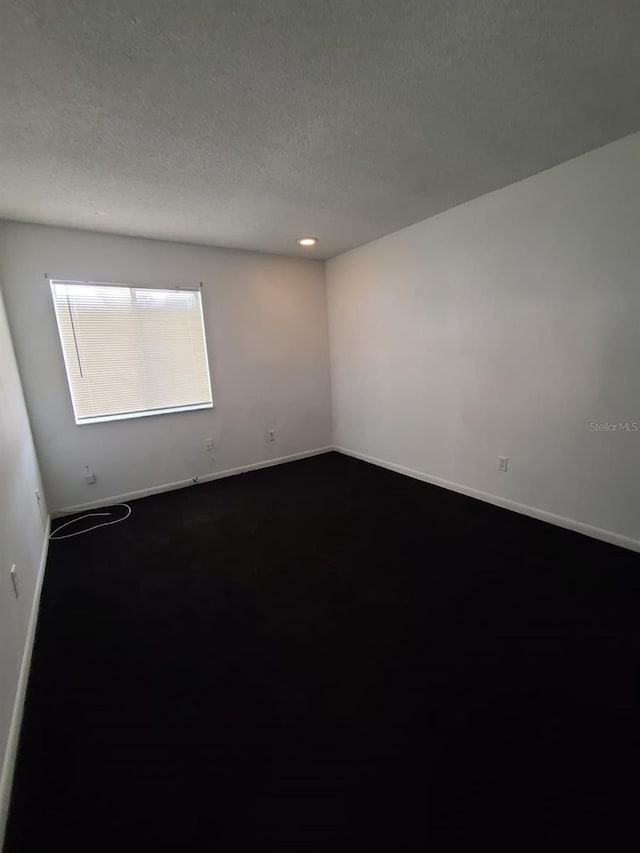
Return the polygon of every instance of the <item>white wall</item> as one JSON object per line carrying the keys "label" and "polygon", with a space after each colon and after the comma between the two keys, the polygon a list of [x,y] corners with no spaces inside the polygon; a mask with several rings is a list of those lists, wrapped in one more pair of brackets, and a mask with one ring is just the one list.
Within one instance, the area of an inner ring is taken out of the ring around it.
{"label": "white wall", "polygon": [[[11,775],[15,753],[17,728],[13,729],[14,738],[10,741],[9,736],[32,610],[38,584],[38,578],[45,539],[47,513],[43,498],[39,508],[35,495],[37,489],[42,496],[42,486],[3,303],[0,291],[0,845],[1,849],[7,812]],[[19,583],[19,598],[15,598],[9,571],[14,562],[17,568]]]}
{"label": "white wall", "polygon": [[[5,284],[5,300],[48,499],[53,511],[101,499],[331,445],[331,416],[326,297],[322,262],[53,228],[5,223],[0,225],[0,274]],[[75,426],[50,292],[45,273],[59,278],[167,285],[203,283],[203,300],[215,409],[171,414],[108,423]],[[213,438],[217,446],[215,469],[203,447],[206,438]],[[83,482],[84,465],[89,465],[98,478],[92,487]],[[266,440],[269,428],[276,429],[276,442]]]}
{"label": "white wall", "polygon": [[[640,133],[344,254],[327,263],[335,444],[366,455],[640,540],[640,433],[592,432],[588,424],[640,420]],[[509,456],[509,471],[504,475],[496,471],[497,455]]]}

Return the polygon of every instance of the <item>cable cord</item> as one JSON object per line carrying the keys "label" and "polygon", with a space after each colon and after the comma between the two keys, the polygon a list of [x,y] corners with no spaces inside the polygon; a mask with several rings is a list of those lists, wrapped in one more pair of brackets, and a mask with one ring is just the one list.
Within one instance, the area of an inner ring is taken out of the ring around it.
{"label": "cable cord", "polygon": [[107,517],[111,515],[111,512],[99,512],[86,514],[65,523],[56,528],[49,536],[49,540],[53,541],[71,538],[85,534],[96,529],[120,523],[128,519],[132,512],[131,508],[128,504],[122,503],[113,506],[116,507],[122,507],[126,508],[127,512],[123,517],[109,521],[102,522],[85,529],[75,532],[65,534],[61,536],[58,535],[59,531],[71,525],[89,518],[96,517]]}

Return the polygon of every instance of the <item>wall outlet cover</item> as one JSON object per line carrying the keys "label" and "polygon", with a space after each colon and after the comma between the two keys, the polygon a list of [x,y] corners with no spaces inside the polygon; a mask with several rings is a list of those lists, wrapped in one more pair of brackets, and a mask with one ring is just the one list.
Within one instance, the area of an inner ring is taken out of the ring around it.
{"label": "wall outlet cover", "polygon": [[15,596],[17,599],[19,596],[19,590],[17,573],[17,569],[15,564],[13,564],[10,571],[10,575]]}

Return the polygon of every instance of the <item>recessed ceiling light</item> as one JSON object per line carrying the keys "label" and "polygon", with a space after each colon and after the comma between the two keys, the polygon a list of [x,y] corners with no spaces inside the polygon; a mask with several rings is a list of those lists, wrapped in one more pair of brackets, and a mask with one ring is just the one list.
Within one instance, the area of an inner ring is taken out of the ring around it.
{"label": "recessed ceiling light", "polygon": [[306,247],[311,247],[315,246],[318,242],[318,238],[309,236],[304,237],[300,237],[297,241],[301,246]]}

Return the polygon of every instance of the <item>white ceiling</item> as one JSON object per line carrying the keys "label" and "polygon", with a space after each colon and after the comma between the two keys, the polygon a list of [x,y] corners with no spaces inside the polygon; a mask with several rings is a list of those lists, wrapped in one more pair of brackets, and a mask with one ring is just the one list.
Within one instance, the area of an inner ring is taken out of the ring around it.
{"label": "white ceiling", "polygon": [[[186,0],[3,0],[0,9],[0,216],[5,218],[305,256],[329,257],[640,129],[640,3],[636,0]],[[297,248],[294,238],[307,232],[318,236],[321,244],[313,251]]]}

